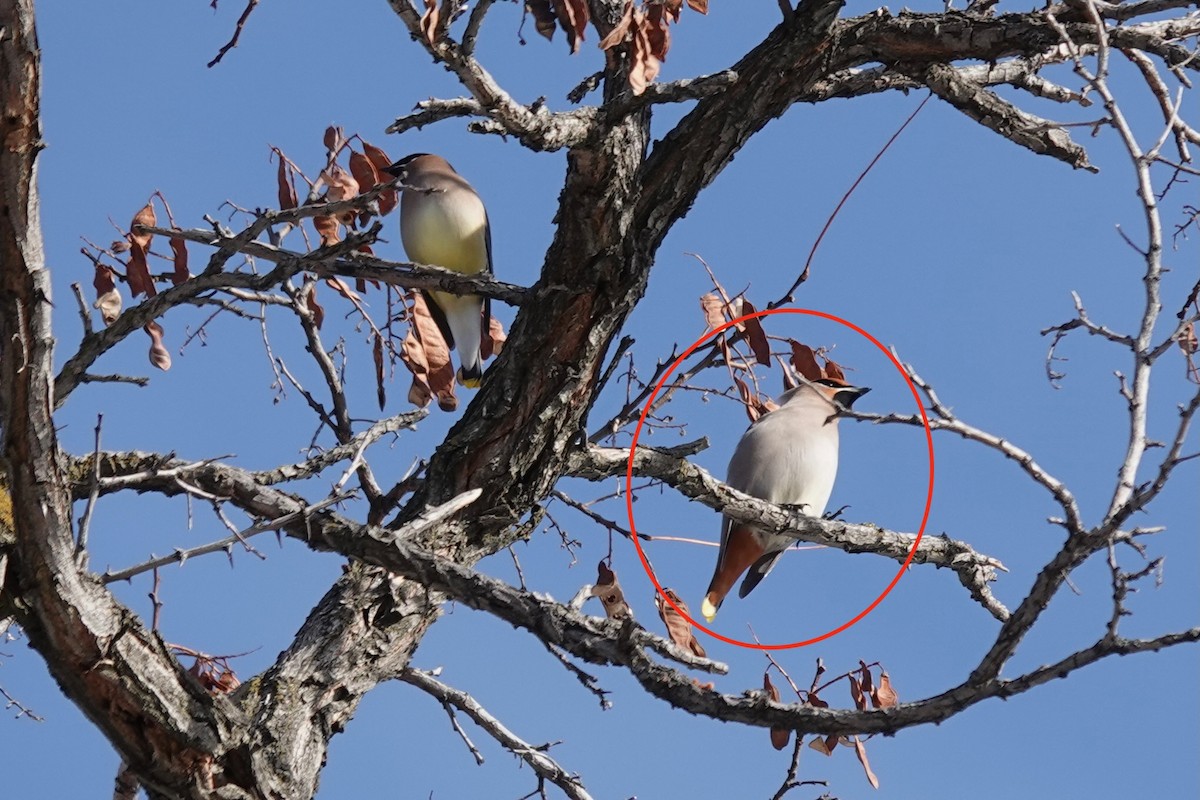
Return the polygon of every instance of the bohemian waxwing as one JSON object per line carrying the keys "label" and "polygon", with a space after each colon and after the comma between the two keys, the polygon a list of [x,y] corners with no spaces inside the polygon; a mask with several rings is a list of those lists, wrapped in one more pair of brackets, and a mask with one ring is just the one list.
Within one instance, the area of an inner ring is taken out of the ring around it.
{"label": "bohemian waxwing", "polygon": [[[756,420],[741,438],[730,461],[726,481],[729,486],[754,497],[778,504],[799,506],[807,516],[821,517],[831,494],[838,467],[838,429],[835,402],[847,408],[870,389],[850,385],[835,379],[824,378],[796,387],[783,395],[778,408]],[[794,537],[766,532],[724,517],[718,561],[701,608],[704,617],[711,622],[736,579],[749,568],[738,595],[743,598],[769,573],[784,551],[795,541]]]}
{"label": "bohemian waxwing", "polygon": [[[415,262],[442,267],[468,275],[493,275],[490,227],[485,207],[473,187],[457,173],[446,160],[436,155],[419,153],[406,156],[384,170],[403,181],[400,209],[401,238],[408,257]],[[457,295],[430,290],[424,292],[430,312],[450,348],[457,348],[461,365],[457,373],[459,383],[470,388],[478,388],[482,377],[481,337],[490,327],[490,299],[474,295]]]}

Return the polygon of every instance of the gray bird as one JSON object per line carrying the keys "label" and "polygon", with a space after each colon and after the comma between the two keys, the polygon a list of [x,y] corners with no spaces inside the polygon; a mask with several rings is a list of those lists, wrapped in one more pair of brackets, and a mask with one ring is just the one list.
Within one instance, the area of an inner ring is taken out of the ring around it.
{"label": "gray bird", "polygon": [[[386,172],[401,179],[403,187],[400,209],[401,238],[408,257],[415,262],[442,267],[468,275],[493,275],[490,227],[484,204],[472,186],[456,172],[446,160],[436,155],[417,153],[405,157],[386,168]],[[424,292],[431,313],[449,347],[458,350],[461,367],[457,373],[459,383],[470,388],[478,388],[482,377],[481,338],[490,328],[490,299],[475,295],[456,295],[429,289]]]}
{"label": "gray bird", "polygon": [[[726,484],[751,496],[778,504],[799,506],[807,516],[822,517],[836,478],[839,441],[835,402],[848,408],[870,388],[855,387],[836,379],[822,378],[787,391],[780,400],[780,407],[755,421],[740,439],[729,464]],[[736,580],[749,568],[738,595],[743,598],[768,575],[785,550],[795,541],[794,537],[766,532],[724,517],[718,560],[700,611],[711,622]]]}

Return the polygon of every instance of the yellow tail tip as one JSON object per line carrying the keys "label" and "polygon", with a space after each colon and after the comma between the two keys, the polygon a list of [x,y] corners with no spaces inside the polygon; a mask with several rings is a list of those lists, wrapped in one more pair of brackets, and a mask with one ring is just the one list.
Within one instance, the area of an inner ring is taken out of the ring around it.
{"label": "yellow tail tip", "polygon": [[705,619],[710,622],[714,619],[717,613],[717,607],[712,604],[707,596],[706,596],[702,602],[701,611]]}
{"label": "yellow tail tip", "polygon": [[482,372],[477,368],[473,370],[469,373],[465,373],[460,367],[457,371],[457,377],[459,384],[470,389],[478,389],[482,381]]}

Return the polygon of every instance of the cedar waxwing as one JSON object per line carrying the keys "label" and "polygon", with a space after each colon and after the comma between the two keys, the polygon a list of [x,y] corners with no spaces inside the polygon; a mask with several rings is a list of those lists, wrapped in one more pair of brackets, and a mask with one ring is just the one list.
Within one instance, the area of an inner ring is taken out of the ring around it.
{"label": "cedar waxwing", "polygon": [[[824,378],[794,388],[782,396],[779,407],[756,420],[741,438],[730,461],[726,481],[729,486],[754,497],[783,505],[798,505],[807,516],[821,517],[831,494],[838,466],[838,432],[835,402],[847,408],[870,389],[851,386],[840,380]],[[744,598],[764,578],[795,539],[786,535],[769,533],[724,517],[718,560],[701,609],[705,619],[711,621],[737,578],[749,568],[738,595]]]}
{"label": "cedar waxwing", "polygon": [[[401,238],[408,257],[415,262],[442,267],[468,275],[493,275],[490,227],[485,207],[475,190],[440,156],[418,153],[405,157],[386,168],[386,172],[401,179],[403,191],[400,206]],[[490,299],[474,295],[457,295],[431,290],[425,292],[430,312],[450,348],[458,350],[461,367],[457,373],[459,383],[470,388],[478,388],[482,377],[481,338],[490,328]]]}

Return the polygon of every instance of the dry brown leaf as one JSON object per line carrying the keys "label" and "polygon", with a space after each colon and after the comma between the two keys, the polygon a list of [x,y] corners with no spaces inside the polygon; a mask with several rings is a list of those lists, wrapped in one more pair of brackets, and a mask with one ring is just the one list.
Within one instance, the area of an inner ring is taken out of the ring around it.
{"label": "dry brown leaf", "polygon": [[860,683],[857,677],[852,674],[849,678],[851,696],[854,703],[858,710],[866,710],[867,706],[867,700]]}
{"label": "dry brown leaf", "polygon": [[[742,325],[750,347],[754,354],[757,362],[764,366],[771,366],[771,360],[770,345],[761,323],[761,318],[754,317],[744,321]],[[757,309],[750,301],[743,299],[742,304],[741,314],[747,315],[756,313]]]}
{"label": "dry brown leaf", "polygon": [[701,296],[700,303],[707,324],[710,330],[714,330],[718,328],[727,321],[724,314],[725,310],[725,302],[716,294],[711,292]]}
{"label": "dry brown leaf", "polygon": [[858,759],[863,767],[867,778],[873,788],[878,789],[880,785],[878,779],[871,769],[866,753],[865,745],[858,736],[854,736],[852,742]]}
{"label": "dry brown leaf", "polygon": [[191,277],[188,267],[188,255],[185,240],[179,237],[172,237],[169,241],[174,256],[173,265],[172,283],[177,286],[186,281]]}
{"label": "dry brown leaf", "polygon": [[1181,349],[1185,354],[1190,355],[1195,354],[1200,348],[1200,340],[1197,336],[1195,322],[1188,324],[1177,340]]}
{"label": "dry brown leaf", "polygon": [[106,326],[109,325],[119,316],[122,309],[122,299],[120,293],[114,288],[99,295],[93,305],[93,307],[101,311],[102,318]]}
{"label": "dry brown leaf", "polygon": [[489,330],[481,335],[481,359],[486,360],[501,354],[507,338],[501,322],[494,316],[490,318]]}
{"label": "dry brown leaf", "polygon": [[325,283],[336,291],[346,299],[356,303],[361,301],[361,297],[353,290],[339,277],[334,276],[326,279]]}
{"label": "dry brown leaf", "polygon": [[327,150],[332,152],[338,150],[344,142],[344,130],[339,126],[330,125],[326,130],[323,137],[323,142]]}
{"label": "dry brown leaf", "polygon": [[139,241],[133,241],[130,247],[130,259],[127,265],[126,278],[130,288],[131,296],[136,297],[141,294],[145,294],[147,298],[154,297],[157,292],[149,271],[147,260],[146,250]]}
{"label": "dry brown leaf", "polygon": [[831,379],[845,382],[845,375],[843,370],[839,364],[825,357],[825,365],[823,369],[824,376]]}
{"label": "dry brown leaf", "polygon": [[100,310],[105,325],[111,324],[120,314],[122,307],[122,297],[116,289],[114,278],[114,270],[110,267],[96,263],[93,284],[96,291],[97,297],[93,307]]}
{"label": "dry brown leaf", "polygon": [[791,363],[799,375],[809,381],[817,381],[823,377],[822,369],[817,363],[814,351],[806,345],[794,340],[788,339],[792,352]]}
{"label": "dry brown leaf", "polygon": [[686,0],[689,7],[698,12],[706,15],[708,11],[708,0]]}
{"label": "dry brown leaf", "polygon": [[[410,321],[410,328],[415,334],[425,369],[421,375],[439,404],[439,408],[445,411],[454,411],[457,407],[454,373],[449,350],[443,337],[428,309],[424,296],[418,292],[414,292]],[[410,349],[406,338],[403,352],[407,353]]]}
{"label": "dry brown leaf", "polygon": [[281,211],[298,207],[298,197],[293,183],[291,167],[280,150],[275,152],[278,159],[277,184],[278,200]]}
{"label": "dry brown leaf", "polygon": [[872,696],[875,691],[871,671],[864,661],[860,660],[860,681],[861,691],[868,697]]}
{"label": "dry brown leaf", "polygon": [[380,410],[384,409],[386,402],[386,393],[384,379],[384,361],[382,337],[377,332],[374,336],[373,349],[373,356],[377,386],[377,398]]}
{"label": "dry brown leaf", "polygon": [[591,590],[591,595],[599,598],[603,605],[607,617],[614,619],[624,619],[633,617],[632,611],[624,597],[615,573],[602,560],[598,565],[598,577]]}
{"label": "dry brown leaf", "polygon": [[[828,737],[814,737],[809,743],[809,747],[814,750],[827,756],[832,755],[832,748],[827,741]],[[834,744],[836,745],[836,740]]]}
{"label": "dry brown leaf", "polygon": [[679,22],[683,1],[684,0],[663,0],[662,4],[664,8],[671,17],[674,22]]}
{"label": "dry brown leaf", "polygon": [[646,14],[639,9],[634,9],[631,30],[633,37],[633,49],[629,73],[629,84],[634,95],[641,95],[656,78],[660,69],[659,60],[653,53],[649,38],[650,23]]}
{"label": "dry brown leaf", "polygon": [[137,231],[138,226],[156,226],[156,215],[152,204],[148,202],[145,206],[136,213],[130,224],[130,238],[132,242],[140,244],[145,251],[149,250],[152,234]]}
{"label": "dry brown leaf", "polygon": [[117,254],[125,252],[130,249],[130,243],[126,240],[115,240],[110,245],[110,249],[113,253]]}
{"label": "dry brown leaf", "polygon": [[[386,182],[392,178],[383,171],[393,162],[384,150],[361,139],[364,152],[379,176],[380,182]],[[389,189],[380,193],[378,201],[381,216],[385,216],[397,206],[398,200],[398,192],[394,189]]]}
{"label": "dry brown leaf", "polygon": [[557,18],[549,0],[527,0],[525,5],[534,18],[536,31],[549,40],[552,40],[557,24]]}
{"label": "dry brown leaf", "polygon": [[317,301],[317,293],[316,286],[314,283],[304,297],[305,306],[312,315],[314,325],[318,330],[322,327],[325,314],[324,307]]}
{"label": "dry brown leaf", "polygon": [[436,43],[437,29],[440,17],[439,5],[438,0],[425,0],[425,11],[420,20],[420,29],[427,42],[432,46]]}
{"label": "dry brown leaf", "polygon": [[359,183],[352,174],[336,163],[324,169],[320,176],[329,187],[325,199],[330,202],[334,202],[351,199],[359,194],[360,190]]}
{"label": "dry brown leaf", "polygon": [[586,27],[589,20],[589,13],[586,0],[554,0],[554,6],[559,24],[566,34],[571,54],[578,52],[586,31]]}
{"label": "dry brown leaf", "polygon": [[[373,188],[384,181],[374,164],[365,154],[352,150],[349,159],[350,172],[357,184],[360,191],[366,191]],[[365,211],[359,219],[364,219],[369,216]]]}
{"label": "dry brown leaf", "polygon": [[[670,639],[681,648],[701,658],[706,657],[706,651],[694,635],[691,623],[660,595],[656,593],[655,602],[660,618],[666,625]],[[690,610],[674,590],[664,587],[662,592],[683,611],[690,614]]]}
{"label": "dry brown leaf", "polygon": [[633,21],[633,12],[634,6],[632,0],[628,0],[625,6],[621,19],[599,44],[599,48],[603,50],[608,50],[622,43],[629,32]]}
{"label": "dry brown leaf", "polygon": [[[784,728],[773,728],[770,729],[770,739],[773,747],[777,750],[784,750],[788,745],[790,740],[791,730]],[[768,672],[764,671],[763,678],[763,687],[772,701],[779,703],[781,699],[779,690],[771,681]]]}
{"label": "dry brown leaf", "polygon": [[665,61],[667,53],[670,49],[671,37],[669,29],[669,17],[663,5],[655,4],[647,7],[647,36],[650,47],[650,51],[658,60]]}
{"label": "dry brown leaf", "polygon": [[898,697],[891,685],[890,677],[885,670],[880,677],[879,685],[872,695],[872,698],[877,708],[889,708],[898,705]]}
{"label": "dry brown leaf", "polygon": [[413,405],[419,408],[426,408],[432,400],[432,392],[426,383],[414,374],[407,399]]}
{"label": "dry brown leaf", "polygon": [[170,370],[171,364],[171,358],[163,343],[164,331],[160,324],[155,321],[151,321],[143,328],[153,341],[149,353],[149,359],[152,365],[164,371]]}
{"label": "dry brown leaf", "polygon": [[329,246],[337,243],[341,241],[340,226],[337,220],[331,215],[321,215],[312,217],[313,225],[320,237],[321,242],[321,246]]}

